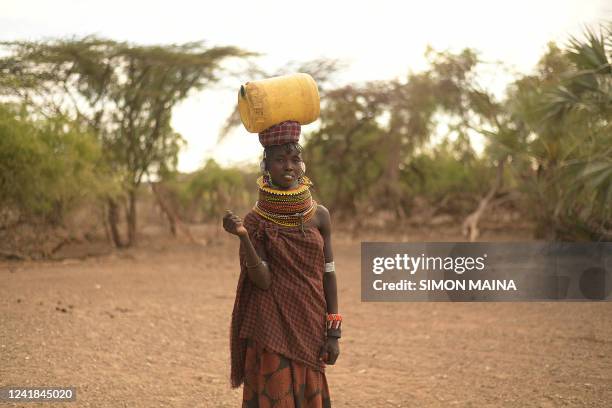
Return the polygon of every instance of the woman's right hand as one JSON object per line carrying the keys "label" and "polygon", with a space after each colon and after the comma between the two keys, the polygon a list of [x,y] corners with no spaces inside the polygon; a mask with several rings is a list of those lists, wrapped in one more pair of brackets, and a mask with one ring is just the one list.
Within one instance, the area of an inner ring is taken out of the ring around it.
{"label": "woman's right hand", "polygon": [[243,225],[242,219],[238,216],[234,215],[230,210],[226,210],[226,214],[223,219],[223,226],[226,231],[232,234],[240,237],[249,235],[246,229]]}

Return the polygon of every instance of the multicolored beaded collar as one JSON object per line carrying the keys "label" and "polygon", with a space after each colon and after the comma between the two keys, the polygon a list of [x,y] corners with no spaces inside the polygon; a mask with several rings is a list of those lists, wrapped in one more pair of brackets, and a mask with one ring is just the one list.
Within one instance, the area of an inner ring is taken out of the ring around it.
{"label": "multicolored beaded collar", "polygon": [[294,189],[286,190],[282,190],[271,187],[264,181],[264,177],[260,176],[257,180],[257,184],[259,189],[259,198],[253,209],[257,213],[264,218],[269,220],[277,224],[288,227],[295,227],[300,226],[304,232],[304,223],[313,218],[318,204],[312,198],[310,191],[310,187],[313,183],[305,176],[303,176],[300,184]]}

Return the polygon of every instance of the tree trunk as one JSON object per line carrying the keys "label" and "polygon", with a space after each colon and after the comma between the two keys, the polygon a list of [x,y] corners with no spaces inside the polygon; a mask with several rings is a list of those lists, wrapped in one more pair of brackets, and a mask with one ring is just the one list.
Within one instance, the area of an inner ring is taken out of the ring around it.
{"label": "tree trunk", "polygon": [[156,198],[158,204],[161,210],[166,217],[169,223],[170,231],[173,237],[177,237],[177,229],[176,227],[177,221],[175,213],[170,208],[163,196],[157,183],[151,182],[151,188]]}
{"label": "tree trunk", "polygon": [[118,227],[119,219],[119,207],[116,201],[112,198],[108,198],[108,223],[110,231],[110,235],[113,243],[116,248],[120,248],[123,247]]}
{"label": "tree trunk", "polygon": [[402,219],[406,218],[406,214],[401,204],[401,194],[399,186],[399,165],[401,161],[401,141],[393,129],[386,135],[387,141],[387,160],[385,170],[380,182],[381,188],[379,194],[382,199],[379,204],[394,212],[397,218]]}
{"label": "tree trunk", "polygon": [[480,235],[480,231],[478,227],[478,223],[480,218],[495,195],[501,188],[503,183],[504,166],[507,158],[504,158],[499,161],[497,168],[497,174],[495,183],[485,197],[480,202],[477,209],[474,212],[467,216],[462,225],[462,232],[464,236],[468,237],[470,242],[474,242]]}
{"label": "tree trunk", "polygon": [[115,244],[114,243],[112,237],[110,226],[108,221],[106,204],[102,203],[100,208],[101,212],[101,217],[107,242]]}
{"label": "tree trunk", "polygon": [[126,213],[127,222],[128,230],[128,246],[132,246],[136,244],[136,220],[137,216],[136,211],[136,187],[134,187],[128,191],[128,207]]}
{"label": "tree trunk", "polygon": [[165,213],[170,225],[170,229],[173,236],[176,237],[177,235],[177,228],[181,230],[191,243],[196,243],[196,241],[192,235],[188,227],[183,224],[173,207],[168,201],[164,198],[163,189],[158,183],[151,183],[151,187],[153,192],[162,211]]}

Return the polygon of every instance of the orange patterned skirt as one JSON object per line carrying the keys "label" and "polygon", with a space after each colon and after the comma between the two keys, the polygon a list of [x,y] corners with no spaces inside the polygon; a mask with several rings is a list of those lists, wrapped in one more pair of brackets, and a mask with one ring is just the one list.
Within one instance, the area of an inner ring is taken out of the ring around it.
{"label": "orange patterned skirt", "polygon": [[331,404],[328,386],[325,373],[317,371],[264,348],[254,340],[248,338],[245,365],[245,375],[243,389],[243,408],[265,408],[269,407],[288,408],[331,408]]}

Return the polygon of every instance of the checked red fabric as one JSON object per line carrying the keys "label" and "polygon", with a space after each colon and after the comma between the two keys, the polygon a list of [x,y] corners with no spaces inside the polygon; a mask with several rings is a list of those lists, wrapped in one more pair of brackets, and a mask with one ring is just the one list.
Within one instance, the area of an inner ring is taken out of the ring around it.
{"label": "checked red fabric", "polygon": [[297,143],[299,140],[301,128],[300,122],[292,121],[284,121],[265,130],[259,133],[259,139],[262,146],[281,145],[289,143]]}
{"label": "checked red fabric", "polygon": [[319,353],[325,341],[326,307],[323,286],[324,262],[324,240],[316,226],[304,227],[304,234],[299,227],[285,227],[266,220],[253,211],[244,218],[243,223],[255,248],[261,245],[265,249],[268,265],[272,274],[272,282],[267,290],[257,288],[248,277],[246,265],[246,249],[241,245],[239,252],[241,273],[238,282],[232,318],[230,338],[231,358],[231,385],[235,388],[240,386],[244,380],[245,359],[247,339],[253,339],[269,350],[278,353],[320,372],[325,372],[325,363],[319,360]]}

